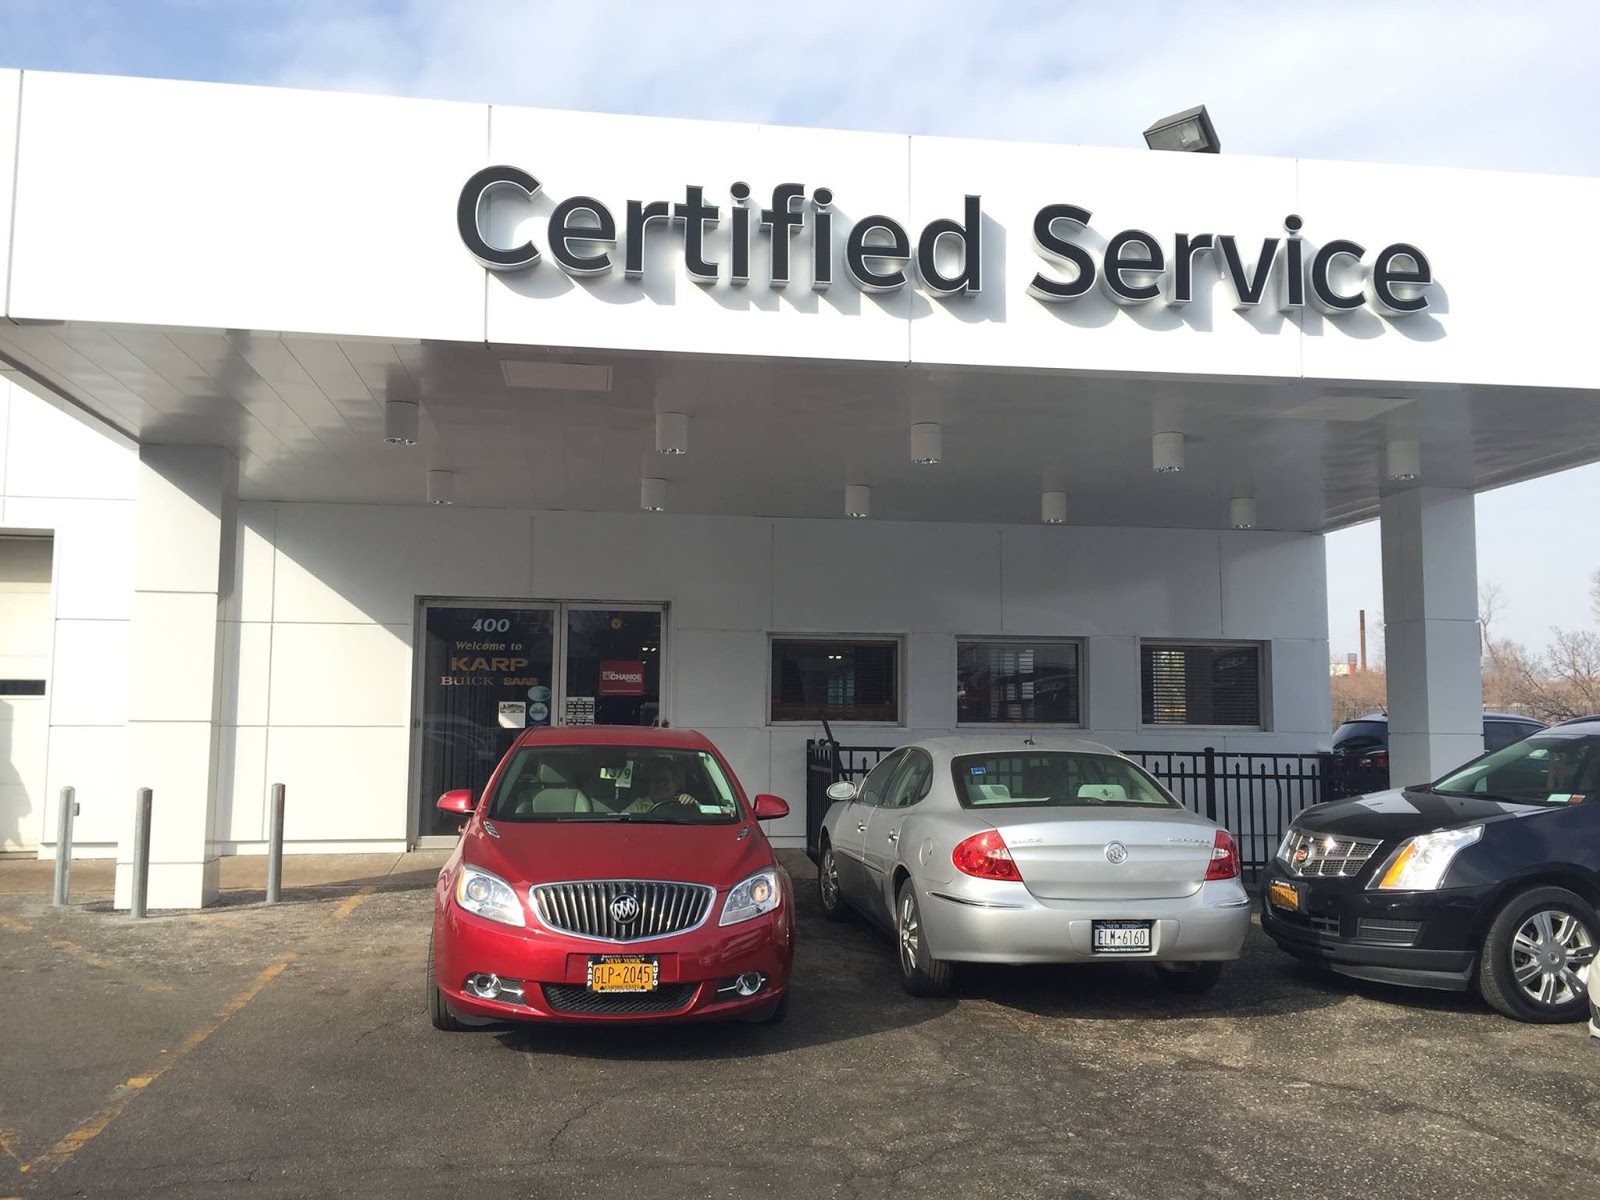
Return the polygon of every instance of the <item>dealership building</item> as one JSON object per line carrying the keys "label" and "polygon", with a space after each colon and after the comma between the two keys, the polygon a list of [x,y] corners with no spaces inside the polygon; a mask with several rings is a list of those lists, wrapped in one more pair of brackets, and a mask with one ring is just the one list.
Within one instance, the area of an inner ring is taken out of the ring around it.
{"label": "dealership building", "polygon": [[53,854],[59,789],[76,788],[75,854],[119,859],[117,903],[128,904],[135,788],[153,789],[151,907],[197,907],[215,897],[220,857],[265,850],[271,785],[286,785],[289,853],[397,850],[451,837],[432,801],[447,787],[481,787],[508,741],[529,724],[662,723],[708,733],[752,792],[775,791],[796,807],[771,829],[779,845],[801,845],[808,738],[886,745],[933,733],[1069,729],[1121,749],[1286,752],[1326,747],[1331,727],[1324,532],[1381,516],[1392,765],[1397,778],[1426,778],[1481,752],[1474,493],[1600,458],[1600,382],[1585,306],[1560,294],[1600,271],[1600,244],[1579,235],[1600,203],[1594,179],[711,123],[135,79],[0,70],[0,851]]}

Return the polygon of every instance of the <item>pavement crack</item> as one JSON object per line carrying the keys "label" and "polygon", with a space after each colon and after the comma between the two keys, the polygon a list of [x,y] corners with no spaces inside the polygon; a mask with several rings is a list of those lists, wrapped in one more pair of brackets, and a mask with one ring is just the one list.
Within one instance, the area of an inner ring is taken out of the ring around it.
{"label": "pavement crack", "polygon": [[605,1103],[604,1099],[589,1102],[568,1118],[561,1125],[548,1139],[546,1145],[547,1154],[553,1158],[556,1152],[557,1143],[563,1135],[567,1133],[572,1126]]}

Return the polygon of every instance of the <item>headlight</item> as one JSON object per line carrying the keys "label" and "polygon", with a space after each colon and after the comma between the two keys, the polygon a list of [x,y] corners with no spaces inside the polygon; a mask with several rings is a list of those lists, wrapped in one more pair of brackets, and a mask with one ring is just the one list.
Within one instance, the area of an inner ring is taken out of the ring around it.
{"label": "headlight", "polygon": [[467,911],[490,920],[511,925],[526,926],[524,910],[513,889],[500,878],[478,868],[462,865],[456,887],[456,898],[459,905]]}
{"label": "headlight", "polygon": [[776,870],[766,870],[753,875],[736,885],[728,894],[719,924],[725,926],[749,920],[774,910],[780,905],[780,892]]}
{"label": "headlight", "polygon": [[1453,859],[1460,850],[1477,842],[1482,837],[1483,825],[1475,826],[1420,835],[1406,840],[1389,862],[1386,869],[1368,885],[1369,889],[1413,891],[1438,890]]}

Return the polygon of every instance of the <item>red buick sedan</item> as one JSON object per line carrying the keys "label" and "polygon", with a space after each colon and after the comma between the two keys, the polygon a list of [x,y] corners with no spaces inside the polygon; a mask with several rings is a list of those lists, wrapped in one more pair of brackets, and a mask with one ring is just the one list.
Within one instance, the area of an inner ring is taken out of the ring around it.
{"label": "red buick sedan", "polygon": [[777,1022],[786,1014],[794,937],[792,886],[757,822],[786,815],[789,807],[776,796],[758,795],[750,802],[724,759],[708,739],[690,731],[592,726],[530,729],[516,739],[477,802],[468,790],[446,792],[437,806],[467,818],[459,844],[439,876],[427,968],[428,1012],[435,1028],[446,1030],[499,1021],[621,1022],[733,1018]]}

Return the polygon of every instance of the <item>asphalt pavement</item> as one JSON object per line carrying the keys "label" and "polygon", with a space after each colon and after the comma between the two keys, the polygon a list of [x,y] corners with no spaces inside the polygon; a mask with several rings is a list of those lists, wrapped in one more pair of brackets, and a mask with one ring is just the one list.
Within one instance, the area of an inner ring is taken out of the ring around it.
{"label": "asphalt pavement", "polygon": [[799,947],[793,1004],[786,1024],[433,1031],[423,1009],[422,968],[437,857],[408,856],[356,879],[289,888],[285,905],[267,909],[245,888],[207,912],[129,919],[98,896],[57,911],[43,894],[0,891],[0,1196],[768,1197],[987,1196],[1149,1200],[1208,1197],[1600,1197],[1600,1057],[1579,1026],[1524,1026],[1499,1018],[1471,996],[1407,991],[1324,976],[1283,956],[1257,929],[1214,993],[1200,998],[1170,994],[1139,966],[963,970],[950,999],[916,1000],[900,991],[889,939],[860,921],[832,926],[822,919],[804,856],[784,855],[798,882]]}

